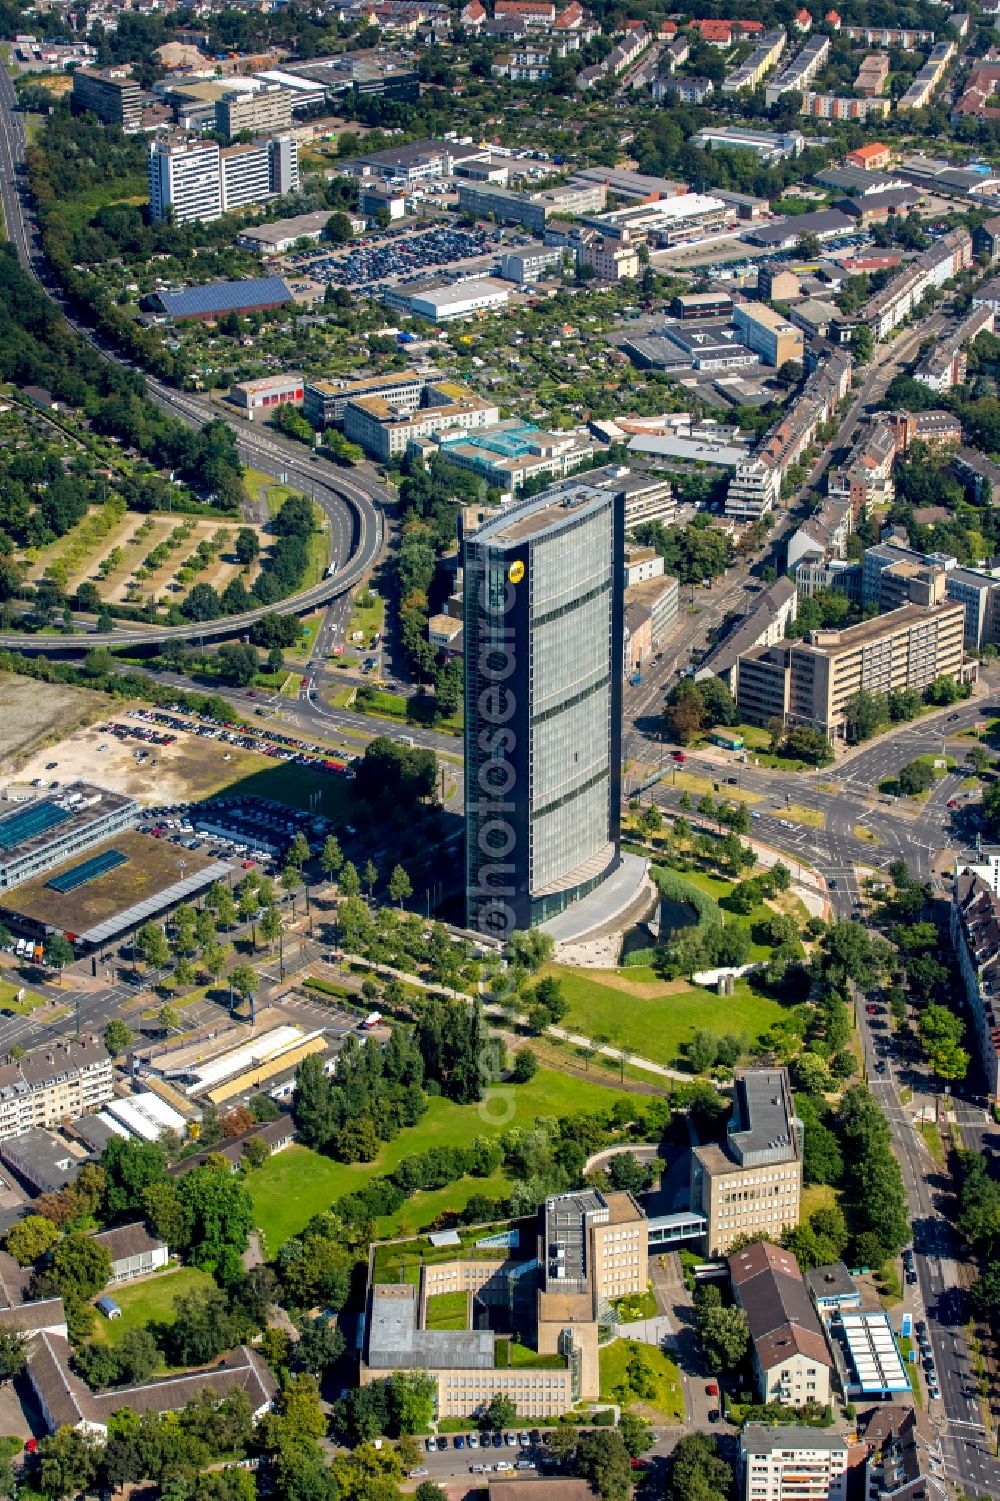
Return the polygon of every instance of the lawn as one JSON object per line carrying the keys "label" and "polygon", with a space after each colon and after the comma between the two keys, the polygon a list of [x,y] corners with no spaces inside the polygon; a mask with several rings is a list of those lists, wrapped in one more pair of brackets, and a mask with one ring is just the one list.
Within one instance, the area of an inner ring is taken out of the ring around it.
{"label": "lawn", "polygon": [[[390,1173],[404,1157],[440,1146],[468,1146],[478,1135],[494,1136],[514,1126],[527,1126],[538,1118],[609,1110],[622,1095],[618,1089],[541,1068],[527,1085],[496,1087],[479,1105],[461,1106],[441,1098],[431,1099],[423,1119],[415,1126],[404,1130],[368,1164],[340,1164],[298,1145],[272,1157],[248,1178],[259,1227],[265,1236],[267,1254],[271,1257],[315,1215],[328,1208],[335,1198],[359,1190],[373,1177]],[[510,1188],[501,1173],[489,1179],[466,1178],[441,1190],[414,1195],[397,1214],[379,1223],[379,1234],[413,1231],[430,1223],[446,1209],[461,1209],[475,1193],[498,1198]]]}
{"label": "lawn", "polygon": [[427,1306],[425,1327],[430,1330],[466,1330],[469,1326],[469,1295],[463,1291],[436,1294],[427,1299]]}
{"label": "lawn", "polygon": [[111,1321],[99,1314],[93,1337],[97,1342],[116,1347],[130,1330],[145,1328],[151,1324],[170,1324],[174,1322],[174,1299],[178,1296],[215,1286],[214,1279],[208,1274],[193,1268],[186,1267],[169,1270],[148,1279],[110,1290],[109,1294],[122,1310],[122,1318]]}
{"label": "lawn", "polygon": [[788,820],[819,829],[823,828],[825,824],[825,814],[820,810],[795,803],[790,803],[783,814]]}
{"label": "lawn", "polygon": [[650,1283],[644,1293],[613,1300],[613,1305],[617,1312],[622,1323],[630,1323],[655,1317],[658,1312],[656,1300]]}
{"label": "lawn", "polygon": [[560,979],[570,1010],[563,1024],[568,1030],[595,1038],[604,1035],[614,1046],[623,1044],[635,1055],[675,1067],[683,1058],[683,1047],[701,1027],[718,1033],[744,1033],[753,1040],[782,1018],[785,1009],[778,1001],[753,991],[747,980],[737,981],[733,996],[719,997],[714,990],[694,986],[685,981],[658,981],[652,971],[640,967],[610,971],[574,969],[550,964],[545,971]]}
{"label": "lawn", "polygon": [[[45,998],[24,988],[25,987],[0,980],[0,1009],[12,1014],[20,1016],[27,1016],[37,1007],[45,1004]],[[24,993],[20,1000],[15,999],[23,989]]]}
{"label": "lawn", "polygon": [[[618,1401],[624,1406],[636,1406],[637,1411],[655,1421],[683,1422],[685,1407],[680,1375],[676,1365],[659,1348],[624,1339],[618,1339],[600,1350],[600,1396],[603,1401]],[[638,1355],[643,1365],[643,1392],[636,1392],[627,1375],[627,1366]]]}

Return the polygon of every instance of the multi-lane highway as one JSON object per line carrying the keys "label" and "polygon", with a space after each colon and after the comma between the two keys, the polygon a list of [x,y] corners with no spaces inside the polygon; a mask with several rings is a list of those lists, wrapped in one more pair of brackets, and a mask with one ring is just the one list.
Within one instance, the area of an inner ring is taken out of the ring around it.
{"label": "multi-lane highway", "polygon": [[[346,472],[277,434],[266,433],[193,394],[176,391],[153,379],[145,380],[150,400],[182,421],[199,428],[214,418],[226,420],[235,429],[240,459],[276,479],[294,485],[312,497],[323,512],[330,532],[330,556],[336,570],[315,586],[282,603],[282,610],[306,613],[349,594],[368,573],[384,547],[384,527],[381,509],[392,497],[366,470]],[[70,315],[59,292],[48,275],[23,173],[26,149],[23,120],[16,108],[16,98],[10,77],[0,71],[0,197],[9,238],[26,270],[58,305],[74,328],[105,358],[121,363],[116,352]],[[213,640],[243,634],[254,621],[271,612],[270,605],[240,615],[180,626],[51,637],[12,633],[0,636],[0,646],[24,652],[43,651],[46,655],[69,654],[102,646],[142,645],[169,640]]]}

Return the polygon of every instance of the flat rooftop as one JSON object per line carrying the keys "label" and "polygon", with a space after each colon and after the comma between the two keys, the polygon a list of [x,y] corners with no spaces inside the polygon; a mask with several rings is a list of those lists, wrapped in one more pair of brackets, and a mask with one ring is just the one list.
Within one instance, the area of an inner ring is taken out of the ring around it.
{"label": "flat rooftop", "polygon": [[[229,875],[232,865],[168,844],[128,829],[56,865],[4,894],[3,909],[13,916],[51,930],[63,931],[75,941],[91,944],[102,943]],[[124,856],[122,862],[62,893],[51,884],[62,875],[76,870],[84,861],[112,851]]]}
{"label": "flat rooftop", "polygon": [[794,1156],[796,1149],[795,1124],[791,1112],[791,1097],[785,1070],[749,1070],[736,1078],[734,1093],[734,1129],[730,1128],[729,1142],[738,1160],[749,1164],[761,1153],[773,1153],[784,1147],[786,1157]]}
{"label": "flat rooftop", "polygon": [[132,809],[138,818],[139,807],[131,797],[86,782],[78,781],[66,785],[56,793],[43,793],[32,802],[7,805],[11,811],[0,814],[0,867],[8,862],[18,861],[44,849],[55,838],[74,837],[89,825],[123,809]]}
{"label": "flat rooftop", "polygon": [[581,483],[561,487],[557,499],[548,499],[543,495],[533,500],[508,507],[496,518],[488,522],[473,535],[476,542],[486,542],[497,547],[514,546],[551,528],[556,528],[575,515],[582,515],[588,510],[607,503],[608,490]]}
{"label": "flat rooftop", "polygon": [[840,630],[818,630],[813,632],[810,642],[804,644],[832,655],[851,650],[896,631],[903,630],[944,613],[964,609],[960,603],[950,602],[928,606],[916,604],[906,604],[885,614]]}
{"label": "flat rooftop", "polygon": [[372,1288],[367,1334],[367,1365],[377,1369],[411,1368],[422,1369],[493,1369],[495,1364],[495,1342],[493,1333],[485,1330],[423,1330],[418,1325],[419,1290],[411,1284],[376,1284]]}

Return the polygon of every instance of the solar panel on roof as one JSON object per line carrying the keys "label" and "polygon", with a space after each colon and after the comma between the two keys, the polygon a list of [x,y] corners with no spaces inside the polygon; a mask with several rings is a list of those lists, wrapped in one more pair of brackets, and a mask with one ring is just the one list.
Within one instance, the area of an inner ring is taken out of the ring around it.
{"label": "solar panel on roof", "polygon": [[116,850],[107,850],[49,879],[45,885],[61,894],[65,894],[127,862],[128,856]]}
{"label": "solar panel on roof", "polygon": [[11,849],[55,827],[70,817],[70,812],[54,802],[45,800],[33,804],[0,821],[0,848]]}
{"label": "solar panel on roof", "polygon": [[281,277],[268,277],[236,281],[212,283],[175,292],[160,292],[159,299],[166,313],[175,316],[222,314],[242,308],[258,307],[293,300],[291,292]]}

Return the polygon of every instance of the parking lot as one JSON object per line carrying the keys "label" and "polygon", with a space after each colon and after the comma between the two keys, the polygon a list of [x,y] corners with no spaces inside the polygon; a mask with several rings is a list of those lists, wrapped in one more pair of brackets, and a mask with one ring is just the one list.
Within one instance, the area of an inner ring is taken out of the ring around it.
{"label": "parking lot", "polygon": [[215,798],[203,803],[171,805],[149,809],[140,830],[187,849],[238,860],[246,870],[258,865],[266,869],[282,860],[296,834],[300,833],[313,844],[324,839],[335,828],[330,820],[257,796]]}
{"label": "parking lot", "polygon": [[354,243],[343,253],[302,252],[287,258],[288,273],[293,276],[308,276],[311,280],[324,284],[361,287],[404,279],[488,254],[501,243],[499,236],[482,230],[466,230],[436,227],[421,233],[399,235],[374,242]]}

